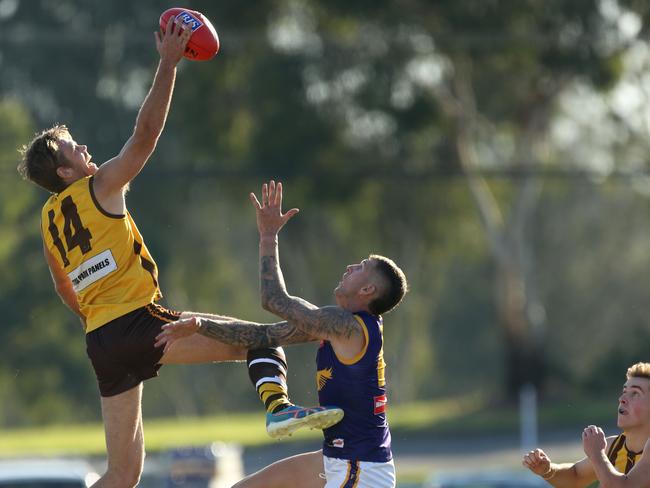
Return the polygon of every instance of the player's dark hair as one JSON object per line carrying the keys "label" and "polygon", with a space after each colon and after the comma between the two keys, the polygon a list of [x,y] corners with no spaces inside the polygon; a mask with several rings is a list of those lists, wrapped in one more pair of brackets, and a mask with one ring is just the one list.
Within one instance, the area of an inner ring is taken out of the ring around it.
{"label": "player's dark hair", "polygon": [[19,173],[26,179],[53,193],[59,193],[68,186],[57,173],[57,168],[66,164],[67,161],[59,149],[59,139],[70,138],[69,129],[64,125],[56,125],[37,134],[29,144],[22,147],[20,151],[23,157],[17,168]]}
{"label": "player's dark hair", "polygon": [[377,315],[385,314],[395,308],[402,300],[408,289],[407,281],[404,273],[392,260],[383,256],[373,254],[368,257],[374,265],[375,269],[383,279],[385,283],[385,288],[379,296],[369,303],[369,309],[372,314]]}
{"label": "player's dark hair", "polygon": [[635,364],[628,368],[626,375],[627,379],[634,377],[650,379],[650,363],[639,362]]}

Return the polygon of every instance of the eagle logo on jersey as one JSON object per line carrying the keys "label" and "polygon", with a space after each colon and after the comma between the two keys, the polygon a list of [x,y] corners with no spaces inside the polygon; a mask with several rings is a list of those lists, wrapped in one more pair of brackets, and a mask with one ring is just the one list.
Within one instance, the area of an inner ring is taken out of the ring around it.
{"label": "eagle logo on jersey", "polygon": [[321,391],[325,386],[328,380],[332,379],[333,375],[332,368],[328,368],[321,370],[317,371],[316,378],[317,383],[318,391]]}

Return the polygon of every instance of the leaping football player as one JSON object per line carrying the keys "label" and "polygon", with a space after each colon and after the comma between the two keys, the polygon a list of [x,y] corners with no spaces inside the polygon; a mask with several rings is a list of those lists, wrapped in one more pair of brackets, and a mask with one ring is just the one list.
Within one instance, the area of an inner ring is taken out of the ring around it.
{"label": "leaping football player", "polygon": [[273,324],[221,320],[212,318],[192,317],[165,325],[156,343],[170,348],[179,340],[197,335],[210,337],[220,342],[243,348],[267,347],[299,342],[321,341],[316,355],[318,396],[321,405],[335,405],[343,409],[345,415],[340,422],[324,430],[323,450],[302,454],[281,460],[240,481],[234,488],[285,488],[289,486],[304,488],[394,488],[396,481],[389,428],[386,417],[386,391],[382,315],[394,309],[401,301],[407,290],[406,276],[393,261],[385,257],[373,254],[359,263],[348,266],[334,291],[336,306],[318,307],[301,298],[288,295],[279,263],[278,232],[298,212],[297,208],[282,214],[282,184],[272,181],[262,186],[261,203],[253,193],[250,198],[256,210],[259,238],[261,294],[262,306],[286,321]]}
{"label": "leaping football player", "polygon": [[[152,86],[139,111],[133,133],[117,156],[98,167],[93,161],[87,146],[77,143],[65,125],[58,125],[40,133],[24,148],[19,170],[24,177],[52,193],[42,209],[42,233],[45,255],[57,292],[65,304],[78,315],[85,328],[87,351],[98,381],[108,456],[107,471],[93,486],[123,488],[137,486],[142,471],[145,452],[141,404],[143,381],[154,376],[162,364],[184,364],[247,359],[246,348],[219,343],[199,334],[180,340],[166,350],[153,346],[162,325],[182,317],[201,316],[227,320],[227,317],[173,311],[154,303],[161,298],[157,267],[126,206],[125,196],[129,183],[141,170],[154,150],[165,123],[172,97],[177,67],[192,32],[171,16],[163,34],[156,32],[156,45],[160,58]],[[249,352],[249,375],[266,401],[269,434],[276,436],[304,425],[323,428],[342,418],[341,410],[324,408],[304,409],[291,405],[287,396],[285,359],[281,347]]]}

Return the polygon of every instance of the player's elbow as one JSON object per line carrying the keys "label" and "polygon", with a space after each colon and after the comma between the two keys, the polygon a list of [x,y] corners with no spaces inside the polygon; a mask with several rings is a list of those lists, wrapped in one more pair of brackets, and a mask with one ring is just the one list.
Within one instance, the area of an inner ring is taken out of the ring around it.
{"label": "player's elbow", "polygon": [[261,305],[264,310],[269,312],[273,312],[273,308],[271,304],[271,301],[266,297],[262,296],[261,299]]}
{"label": "player's elbow", "polygon": [[60,282],[55,282],[54,287],[57,294],[64,302],[66,300],[67,294],[69,290],[69,286],[67,284]]}
{"label": "player's elbow", "polygon": [[156,127],[155,125],[143,123],[139,123],[135,127],[131,141],[133,146],[137,147],[142,150],[152,152],[156,144],[161,132],[160,128]]}

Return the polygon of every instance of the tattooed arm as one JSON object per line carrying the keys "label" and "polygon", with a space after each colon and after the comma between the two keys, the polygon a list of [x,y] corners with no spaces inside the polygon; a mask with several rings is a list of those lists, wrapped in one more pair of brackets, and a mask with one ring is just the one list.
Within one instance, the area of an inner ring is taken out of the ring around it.
{"label": "tattooed arm", "polygon": [[298,213],[298,209],[294,208],[283,214],[281,209],[282,203],[282,184],[272,180],[262,185],[261,204],[253,192],[249,195],[256,212],[256,217],[260,240],[260,278],[262,307],[297,326],[309,335],[343,344],[354,349],[364,340],[363,329],[351,313],[338,307],[326,307],[320,308],[298,297],[290,296],[287,292],[283,276],[279,264],[278,233],[288,220]]}
{"label": "tattooed arm", "polygon": [[269,324],[263,324],[251,322],[239,321],[221,323],[217,321],[201,319],[198,333],[221,342],[250,349],[256,349],[309,342],[317,340],[297,327],[285,321]]}
{"label": "tattooed arm", "polygon": [[173,342],[183,337],[187,337],[195,332],[223,343],[248,349],[256,349],[309,342],[317,340],[294,325],[285,321],[271,324],[265,324],[243,321],[237,319],[221,320],[208,319],[194,316],[182,319],[162,326],[162,331],[156,338],[156,347],[165,346],[166,351]]}
{"label": "tattooed arm", "polygon": [[280,317],[293,323],[306,333],[321,339],[332,340],[346,340],[356,336],[360,337],[364,335],[361,326],[352,313],[336,306],[318,307],[299,297],[295,297],[288,294],[278,260],[278,243],[276,238],[260,238],[260,281],[262,305],[264,309],[271,312]]}

